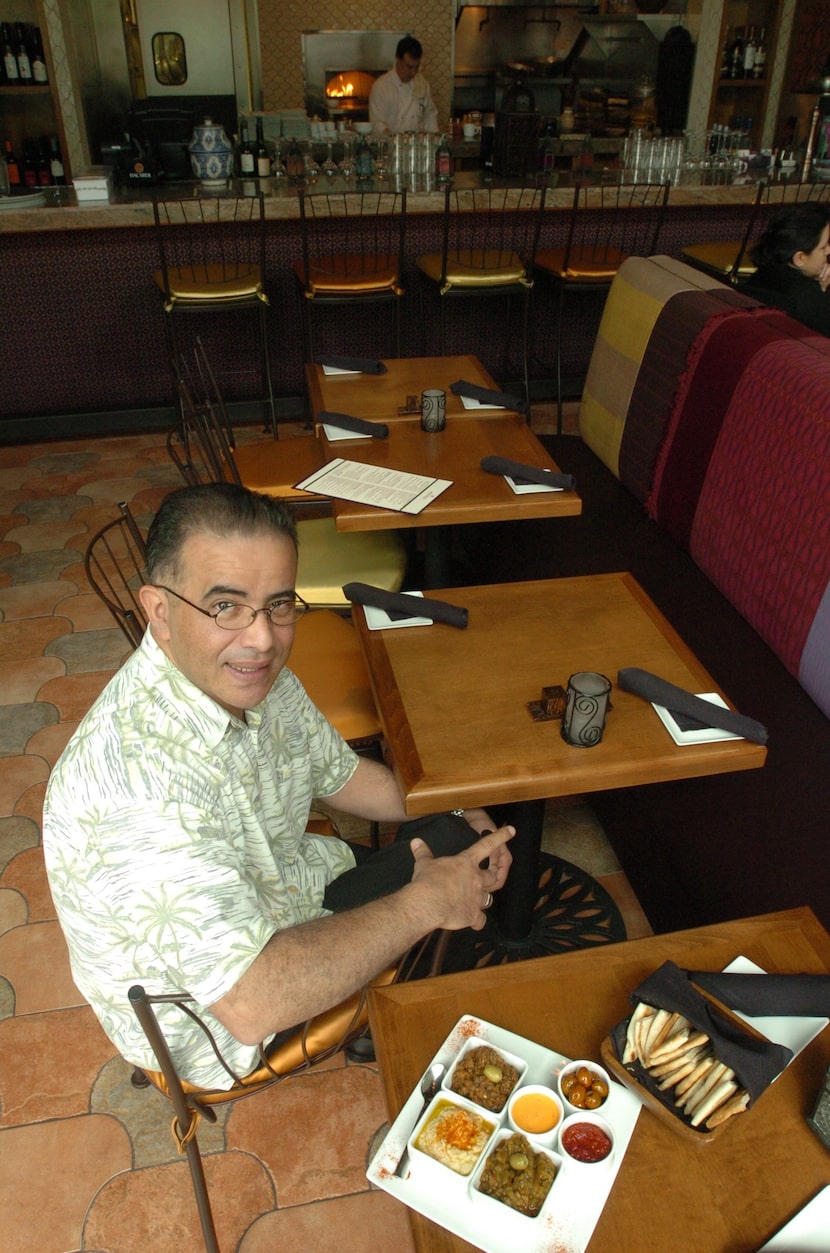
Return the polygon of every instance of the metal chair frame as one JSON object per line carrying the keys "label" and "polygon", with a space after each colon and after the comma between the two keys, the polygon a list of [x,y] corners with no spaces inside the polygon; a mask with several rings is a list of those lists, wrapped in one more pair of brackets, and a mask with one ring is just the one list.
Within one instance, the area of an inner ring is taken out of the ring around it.
{"label": "metal chair frame", "polygon": [[[436,254],[417,258],[422,329],[427,325],[424,315],[424,291],[437,287],[439,303],[440,353],[446,355],[446,303],[449,299],[502,298],[508,301],[505,367],[507,371],[512,326],[511,303],[517,299],[520,305],[521,360],[519,368],[528,419],[530,412],[528,348],[529,319],[535,260],[548,186],[544,183],[515,187],[487,187],[468,189],[445,188],[440,267]],[[516,271],[516,260],[521,266],[521,278],[499,279],[499,271]]]}
{"label": "metal chair frame", "polygon": [[137,587],[144,583],[145,546],[143,537],[126,502],[119,502],[120,516],[99,529],[90,541],[84,556],[85,574],[93,590],[107,607],[133,647],[140,644],[146,625],[143,609],[136,595]]}
{"label": "metal chair frame", "polygon": [[556,363],[557,432],[561,435],[563,418],[562,353],[565,302],[567,293],[608,290],[622,262],[629,256],[648,256],[655,253],[663,222],[670,183],[633,182],[614,184],[578,184],[574,190],[565,244],[563,248],[538,249],[536,255],[536,271],[555,287],[557,308],[555,341]]}
{"label": "metal chair frame", "polygon": [[194,196],[186,200],[168,200],[157,194],[152,200],[160,266],[154,277],[163,299],[164,324],[168,353],[174,357],[178,351],[176,321],[179,315],[245,309],[257,312],[262,376],[272,433],[277,439],[277,420],[269,353],[269,300],[264,288],[265,262],[265,202],[261,190],[253,196],[238,197],[229,195]]}
{"label": "metal chair frame", "polygon": [[302,239],[302,258],[293,265],[300,299],[307,361],[314,361],[313,311],[316,306],[391,304],[393,312],[393,356],[400,357],[400,305],[405,292],[402,283],[407,216],[407,190],[318,192],[302,189],[298,193]]}

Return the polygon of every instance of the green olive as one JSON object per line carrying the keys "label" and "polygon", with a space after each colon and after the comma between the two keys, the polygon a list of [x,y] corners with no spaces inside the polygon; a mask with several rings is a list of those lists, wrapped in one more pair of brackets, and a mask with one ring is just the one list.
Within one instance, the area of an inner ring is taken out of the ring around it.
{"label": "green olive", "polygon": [[501,1082],[503,1078],[503,1072],[500,1067],[494,1064],[487,1064],[483,1070],[483,1075],[491,1082],[495,1084]]}
{"label": "green olive", "polygon": [[509,1161],[510,1168],[516,1171],[522,1171],[526,1170],[529,1164],[529,1160],[526,1154],[519,1152],[511,1154]]}

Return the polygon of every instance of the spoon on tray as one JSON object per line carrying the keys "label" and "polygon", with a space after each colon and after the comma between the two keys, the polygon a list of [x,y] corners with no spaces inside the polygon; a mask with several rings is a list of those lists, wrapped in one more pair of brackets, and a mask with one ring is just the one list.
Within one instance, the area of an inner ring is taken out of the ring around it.
{"label": "spoon on tray", "polygon": [[[415,1127],[431,1101],[438,1091],[446,1071],[446,1066],[442,1063],[433,1063],[423,1077],[420,1086],[421,1093],[424,1099],[420,1110],[413,1124],[413,1128]],[[409,1158],[408,1148],[405,1146],[395,1171],[395,1177],[404,1178],[408,1170]]]}

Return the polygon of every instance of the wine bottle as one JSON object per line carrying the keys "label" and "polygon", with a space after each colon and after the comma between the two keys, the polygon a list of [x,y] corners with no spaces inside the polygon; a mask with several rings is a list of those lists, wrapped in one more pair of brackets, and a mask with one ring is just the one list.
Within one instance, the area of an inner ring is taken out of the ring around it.
{"label": "wine bottle", "polygon": [[9,183],[11,187],[18,187],[22,184],[22,179],[19,162],[12,148],[11,141],[7,139],[4,144],[5,150],[5,157],[8,174]]}
{"label": "wine bottle", "polygon": [[50,156],[50,171],[52,184],[61,186],[66,184],[66,180],[65,171],[62,159],[59,138],[56,134],[49,136]]}
{"label": "wine bottle", "polygon": [[20,77],[17,59],[13,48],[11,31],[8,23],[3,22],[0,28],[0,41],[2,45],[3,67],[3,81],[10,86],[20,86]]}
{"label": "wine bottle", "polygon": [[371,150],[365,137],[361,135],[359,139],[355,155],[355,172],[357,180],[366,180],[371,179],[374,173],[374,161]]}
{"label": "wine bottle", "polygon": [[744,51],[744,28],[736,27],[735,35],[730,50],[730,70],[729,77],[733,79],[740,79],[743,75]]}
{"label": "wine bottle", "polygon": [[240,125],[241,139],[239,151],[239,160],[240,174],[244,177],[249,176],[253,176],[255,172],[255,161],[253,148],[248,137],[247,126],[247,121],[243,118]]}
{"label": "wine bottle", "polygon": [[264,139],[263,122],[262,118],[258,117],[256,123],[255,174],[260,178],[266,178],[270,176],[271,172],[271,166],[269,153]]}
{"label": "wine bottle", "polygon": [[303,178],[304,174],[304,162],[302,152],[295,137],[291,139],[286,156],[286,170],[290,179],[297,181]]}
{"label": "wine bottle", "polygon": [[33,80],[36,85],[44,85],[48,83],[48,74],[39,27],[34,26],[31,28],[32,34],[32,45],[31,64]]}
{"label": "wine bottle", "polygon": [[23,185],[30,188],[34,188],[38,186],[37,165],[33,141],[30,137],[23,140],[21,167],[21,172]]}
{"label": "wine bottle", "polygon": [[49,142],[47,137],[43,136],[39,142],[37,164],[37,181],[39,186],[44,187],[50,186],[52,182],[51,175]]}
{"label": "wine bottle", "polygon": [[444,184],[450,182],[452,175],[452,156],[447,134],[442,134],[435,154],[435,174],[437,183]]}
{"label": "wine bottle", "polygon": [[753,77],[756,48],[754,27],[750,26],[744,47],[743,66],[743,78],[749,78]]}
{"label": "wine bottle", "polygon": [[18,22],[16,26],[17,39],[16,43],[17,53],[17,61],[20,83],[23,87],[33,85],[33,79],[31,61],[29,56],[26,29],[24,23]]}
{"label": "wine bottle", "polygon": [[766,65],[767,55],[765,43],[765,28],[761,28],[756,46],[753,70],[753,77],[758,78],[763,78],[766,74]]}

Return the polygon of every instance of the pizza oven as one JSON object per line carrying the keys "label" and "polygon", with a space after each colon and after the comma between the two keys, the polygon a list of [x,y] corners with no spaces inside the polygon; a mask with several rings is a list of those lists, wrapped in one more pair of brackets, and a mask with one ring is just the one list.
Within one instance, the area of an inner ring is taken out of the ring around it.
{"label": "pizza oven", "polygon": [[394,65],[396,44],[407,31],[317,31],[302,34],[302,45],[306,112],[311,116],[347,117],[357,120],[367,119],[369,94],[374,80]]}

